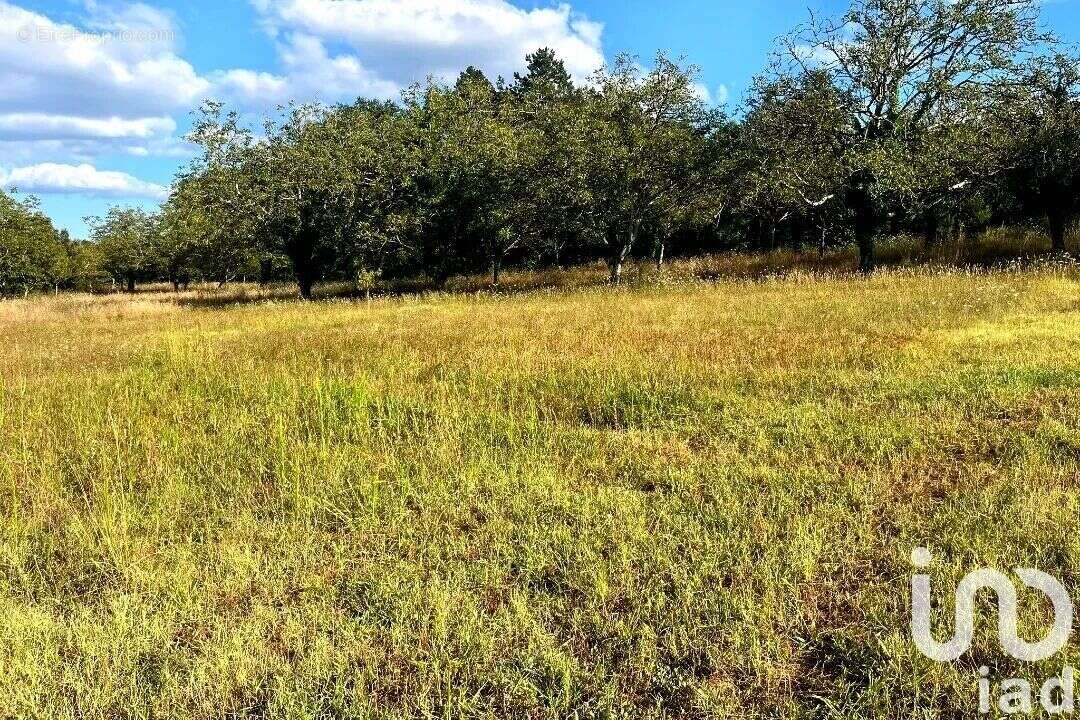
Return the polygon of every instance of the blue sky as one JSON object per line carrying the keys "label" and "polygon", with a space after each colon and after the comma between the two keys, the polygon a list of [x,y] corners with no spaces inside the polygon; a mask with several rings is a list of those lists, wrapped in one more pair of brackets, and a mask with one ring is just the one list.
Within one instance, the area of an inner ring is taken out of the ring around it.
{"label": "blue sky", "polygon": [[[216,97],[254,117],[289,99],[334,102],[365,96],[395,97],[401,88],[428,75],[449,76],[471,63],[494,75],[513,73],[529,49],[554,46],[579,78],[621,50],[647,57],[660,49],[684,56],[702,68],[702,83],[713,102],[737,105],[753,75],[763,67],[776,38],[807,18],[807,7],[837,15],[847,4],[842,0],[573,0],[564,4],[531,0],[184,0],[0,0],[0,185],[38,196],[56,223],[81,238],[85,233],[84,216],[102,214],[111,203],[155,206],[192,151],[182,140],[194,108],[206,97]],[[1045,24],[1068,42],[1080,42],[1080,0],[1047,0]]]}

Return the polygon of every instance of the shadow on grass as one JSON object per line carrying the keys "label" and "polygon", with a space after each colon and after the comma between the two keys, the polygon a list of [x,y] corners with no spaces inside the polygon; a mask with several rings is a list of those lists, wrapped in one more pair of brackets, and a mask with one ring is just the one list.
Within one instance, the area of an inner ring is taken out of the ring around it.
{"label": "shadow on grass", "polygon": [[[800,274],[828,277],[851,277],[858,274],[858,257],[854,248],[841,248],[823,253],[782,250],[767,252],[738,252],[674,259],[660,269],[650,260],[633,261],[625,270],[624,283],[629,287],[728,281],[759,281]],[[316,288],[314,300],[326,302],[358,302],[438,295],[476,295],[507,296],[547,291],[561,291],[603,287],[609,284],[606,264],[600,262],[572,267],[506,271],[499,286],[493,286],[489,275],[456,276],[441,284],[422,276],[379,282],[372,290],[360,290],[347,283],[324,283]],[[1054,258],[1047,235],[1035,229],[992,229],[975,237],[954,239],[927,247],[921,238],[899,235],[879,244],[877,263],[882,270],[926,267],[945,270],[987,270],[1028,267]],[[172,297],[178,306],[201,309],[223,309],[253,304],[302,302],[294,285],[282,282],[269,285],[237,284],[222,287],[207,285],[174,295],[161,286],[147,286],[143,292],[152,293],[163,299]],[[1080,236],[1073,236],[1069,245],[1074,257],[1080,253]]]}

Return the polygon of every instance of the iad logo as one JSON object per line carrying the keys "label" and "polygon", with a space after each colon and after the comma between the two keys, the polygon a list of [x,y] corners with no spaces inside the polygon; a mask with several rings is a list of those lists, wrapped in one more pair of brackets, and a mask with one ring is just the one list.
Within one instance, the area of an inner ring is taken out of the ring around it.
{"label": "iad logo", "polygon": [[[1003,650],[1018,661],[1037,662],[1051,658],[1065,649],[1072,631],[1073,603],[1065,587],[1054,577],[1035,569],[1019,568],[1014,572],[1028,588],[1042,592],[1052,601],[1055,614],[1053,630],[1039,643],[1027,643],[1018,635],[1018,595],[1012,580],[1002,572],[989,569],[978,570],[966,576],[957,587],[955,595],[955,634],[949,642],[940,643],[933,638],[931,628],[931,582],[929,575],[917,574],[912,577],[912,632],[916,645],[925,656],[938,662],[953,662],[970,650],[974,637],[976,595],[983,589],[992,590],[998,599],[999,616],[998,631]],[[912,553],[912,561],[916,568],[927,569],[932,561],[932,555],[926,548],[919,548]]]}
{"label": "iad logo", "polygon": [[[912,636],[917,647],[926,657],[939,662],[953,662],[971,649],[975,631],[975,604],[978,592],[992,590],[998,602],[998,635],[1003,650],[1015,659],[1025,662],[1039,662],[1050,658],[1065,650],[1071,636],[1074,608],[1067,590],[1059,580],[1041,571],[1028,568],[1020,568],[1013,570],[1023,585],[1046,596],[1053,605],[1055,620],[1050,633],[1039,642],[1030,643],[1020,638],[1018,631],[1018,597],[1016,585],[1007,575],[997,570],[983,569],[967,574],[955,591],[955,623],[953,637],[944,643],[934,638],[931,626],[931,580],[927,574],[915,574],[912,578]],[[1068,714],[1073,712],[1074,670],[1066,667],[1060,678],[1052,678],[1043,686],[1040,698],[1044,709],[1051,714]],[[1004,714],[1030,714],[1034,705],[1032,686],[1026,680],[1012,679],[1001,682],[1002,694],[998,706]],[[989,714],[992,710],[989,669],[981,668],[979,681],[980,713]],[[929,550],[920,547],[912,553],[912,563],[917,569],[926,570],[934,559]]]}

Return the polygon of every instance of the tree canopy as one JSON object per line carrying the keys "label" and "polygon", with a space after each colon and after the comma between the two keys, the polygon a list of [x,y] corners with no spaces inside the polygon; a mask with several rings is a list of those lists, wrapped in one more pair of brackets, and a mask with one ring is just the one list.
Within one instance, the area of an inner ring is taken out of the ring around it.
{"label": "tree canopy", "polygon": [[627,258],[649,253],[661,264],[666,254],[789,247],[856,245],[864,272],[874,270],[877,237],[890,231],[922,232],[932,244],[944,228],[966,222],[1041,222],[1060,251],[1080,209],[1076,174],[1080,163],[1080,72],[1076,61],[1040,28],[1038,0],[853,0],[847,12],[832,18],[813,16],[779,43],[773,62],[755,79],[742,107],[728,113],[708,103],[693,65],[660,53],[647,64],[623,54],[582,82],[571,77],[554,50],[539,48],[512,79],[492,78],[470,66],[453,82],[434,80],[412,86],[396,104],[363,99],[343,106],[291,105],[256,127],[215,101],[201,107],[189,137],[200,153],[179,175],[159,213],[118,207],[92,222],[89,244],[62,239],[32,201],[0,196],[0,293],[14,294],[61,287],[100,287],[102,275],[130,290],[147,280],[169,281],[178,289],[194,279],[227,282],[235,277],[292,278],[305,299],[319,281],[421,276],[438,286],[457,273],[490,272],[494,286],[507,265],[539,266],[603,260],[617,284]]}

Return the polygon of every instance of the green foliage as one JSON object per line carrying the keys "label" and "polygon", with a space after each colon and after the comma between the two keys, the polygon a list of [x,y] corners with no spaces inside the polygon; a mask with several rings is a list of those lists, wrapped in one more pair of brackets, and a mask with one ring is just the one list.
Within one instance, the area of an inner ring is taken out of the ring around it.
{"label": "green foliage", "polygon": [[364,102],[342,107],[296,106],[282,118],[266,121],[260,143],[219,105],[208,103],[190,138],[203,147],[203,155],[180,180],[170,208],[179,219],[166,225],[179,235],[200,221],[204,236],[230,238],[231,244],[290,258],[302,296],[309,296],[314,282],[329,276],[351,276],[363,271],[420,272],[442,283],[452,274],[490,265],[496,284],[500,267],[509,260],[559,256],[564,246],[573,242],[578,255],[602,254],[617,271],[644,225],[667,235],[706,193],[707,147],[716,119],[698,98],[693,72],[661,56],[652,70],[641,74],[628,56],[594,78],[596,90],[579,90],[550,49],[529,56],[529,70],[510,85],[492,83],[476,68],[467,69],[452,88],[435,83],[409,90],[401,107]]}
{"label": "green foliage", "polygon": [[1047,217],[1055,249],[1064,250],[1065,232],[1080,210],[1080,66],[1075,58],[1059,54],[1033,60],[1024,75],[1024,81],[1011,88],[1001,104],[996,129],[999,137],[1003,137],[1010,188],[1033,213]]}
{"label": "green foliage", "polygon": [[844,160],[846,148],[846,131],[851,111],[846,98],[833,84],[827,73],[816,69],[800,74],[758,78],[748,99],[747,114],[740,128],[737,139],[733,177],[741,182],[741,190],[734,198],[740,212],[755,220],[759,230],[771,232],[769,245],[774,246],[776,230],[783,223],[803,220],[813,224],[825,236],[841,203],[847,170]]}
{"label": "green foliage", "polygon": [[966,131],[965,125],[979,120],[978,110],[989,89],[1014,81],[1023,55],[1049,40],[1038,32],[1038,0],[902,0],[856,0],[841,18],[820,20],[816,18],[785,40],[782,57],[773,70],[782,77],[822,74],[843,100],[845,122],[833,129],[840,134],[844,202],[851,215],[865,270],[874,268],[874,239],[885,219],[902,209],[924,204],[929,193],[939,198],[953,190],[965,188],[979,172],[981,149],[979,134]]}
{"label": "green foliage", "polygon": [[158,253],[159,218],[139,208],[111,207],[104,217],[86,218],[91,230],[91,237],[99,249],[102,267],[116,282],[123,283],[129,292],[134,292],[139,282],[153,277],[160,259]]}
{"label": "green foliage", "polygon": [[0,190],[0,295],[28,294],[46,289],[55,290],[69,282],[73,274],[72,247],[69,239],[56,231],[51,222],[41,211],[33,198],[21,202]]}
{"label": "green foliage", "polygon": [[686,68],[660,53],[651,69],[642,70],[633,56],[621,55],[612,67],[599,70],[593,79],[594,88],[574,133],[580,145],[592,238],[604,247],[614,283],[620,281],[622,265],[633,250],[644,225],[649,224],[665,236],[709,188],[705,181],[709,174],[709,143],[720,124],[720,117],[706,108],[696,84],[696,68]]}
{"label": "green foliage", "polygon": [[[878,235],[922,232],[928,246],[968,229],[1045,219],[1058,249],[1080,209],[1075,175],[1080,162],[1080,93],[1075,59],[1059,55],[1055,40],[1038,29],[1038,0],[855,0],[836,18],[812,18],[783,41],[774,62],[755,82],[741,113],[730,119],[703,100],[696,68],[659,53],[649,67],[624,54],[579,85],[550,48],[528,55],[525,72],[493,81],[475,67],[466,68],[452,85],[433,80],[407,89],[399,104],[360,100],[347,106],[290,105],[256,130],[216,101],[204,104],[188,138],[203,152],[179,177],[159,217],[110,215],[94,233],[103,270],[132,289],[139,280],[167,280],[179,288],[191,280],[272,279],[287,265],[305,299],[320,280],[354,282],[367,275],[445,285],[451,276],[489,271],[496,286],[505,266],[536,267],[604,260],[617,283],[628,258],[652,251],[661,266],[668,250],[686,254],[742,247],[759,250],[857,245],[861,269],[873,270]],[[41,246],[40,277],[21,279],[26,260],[10,260],[9,286],[32,289],[70,274],[70,263]]]}

